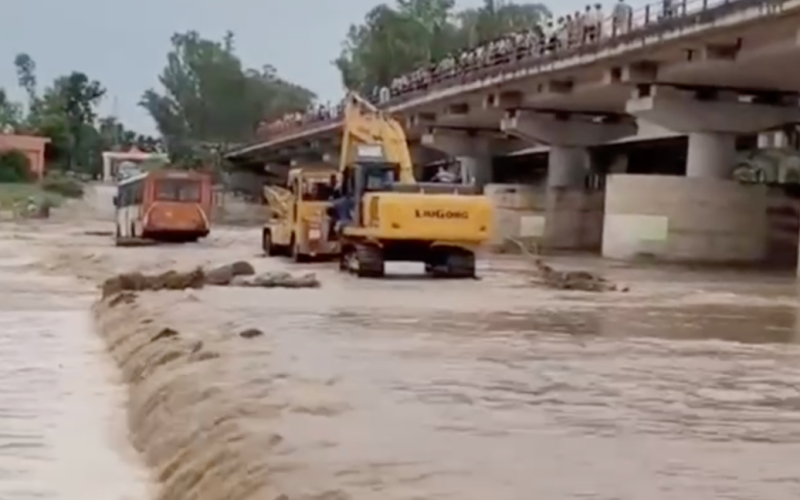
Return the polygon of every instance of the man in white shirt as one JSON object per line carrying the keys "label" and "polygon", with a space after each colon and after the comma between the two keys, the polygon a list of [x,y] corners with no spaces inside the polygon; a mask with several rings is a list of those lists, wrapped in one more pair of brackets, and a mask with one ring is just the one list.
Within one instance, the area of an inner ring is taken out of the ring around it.
{"label": "man in white shirt", "polygon": [[625,0],[621,0],[614,6],[612,17],[612,35],[618,35],[626,33],[631,30],[633,11],[631,6],[626,3]]}

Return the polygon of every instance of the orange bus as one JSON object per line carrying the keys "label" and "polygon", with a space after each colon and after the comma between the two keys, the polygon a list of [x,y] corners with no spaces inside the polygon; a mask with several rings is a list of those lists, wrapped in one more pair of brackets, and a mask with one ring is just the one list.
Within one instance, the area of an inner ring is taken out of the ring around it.
{"label": "orange bus", "polygon": [[142,238],[163,241],[194,241],[209,234],[210,228],[210,215],[213,203],[213,194],[211,177],[203,173],[174,170],[159,170],[134,176],[119,182],[114,202],[116,209],[116,238]]}

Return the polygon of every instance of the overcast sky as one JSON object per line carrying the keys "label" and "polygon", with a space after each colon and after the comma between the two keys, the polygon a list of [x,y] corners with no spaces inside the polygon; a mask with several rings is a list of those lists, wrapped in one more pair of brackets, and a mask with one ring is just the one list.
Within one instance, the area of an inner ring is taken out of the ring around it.
{"label": "overcast sky", "polygon": [[[257,67],[270,62],[282,76],[313,90],[323,100],[335,100],[341,97],[342,91],[339,74],[330,62],[337,56],[343,39],[349,25],[362,19],[368,10],[381,2],[373,0],[138,0],[134,2],[115,0],[3,0],[3,12],[0,18],[0,87],[6,88],[15,98],[23,98],[17,86],[13,60],[16,54],[26,51],[36,62],[40,82],[46,83],[56,76],[78,69],[103,82],[109,93],[101,109],[105,113],[116,113],[130,127],[150,134],[155,128],[146,113],[136,105],[144,90],[156,84],[157,75],[163,67],[171,35],[177,31],[196,30],[208,37],[221,38],[228,29],[235,33],[238,53],[248,65]],[[586,0],[561,0],[550,5],[555,15],[581,8]],[[482,4],[482,0],[457,0],[459,7],[472,7]]]}

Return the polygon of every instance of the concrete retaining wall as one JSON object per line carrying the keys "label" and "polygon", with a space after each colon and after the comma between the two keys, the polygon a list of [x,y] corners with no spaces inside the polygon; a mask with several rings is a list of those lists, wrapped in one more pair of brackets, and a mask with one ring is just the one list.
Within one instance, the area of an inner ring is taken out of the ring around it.
{"label": "concrete retaining wall", "polygon": [[[599,250],[602,237],[604,197],[603,192],[587,192],[581,189],[559,189],[548,199],[545,185],[519,184],[491,184],[486,186],[485,193],[491,200],[494,208],[494,230],[490,240],[490,247],[500,250],[514,250],[506,243],[511,239],[551,249],[576,250]],[[547,217],[548,213],[551,219],[548,224]]]}
{"label": "concrete retaining wall", "polygon": [[649,257],[671,261],[720,262],[760,262],[767,256],[768,227],[767,216],[768,199],[767,187],[758,185],[744,185],[732,180],[724,180],[652,175],[626,175],[618,174],[607,177],[602,253],[605,258],[630,259]]}

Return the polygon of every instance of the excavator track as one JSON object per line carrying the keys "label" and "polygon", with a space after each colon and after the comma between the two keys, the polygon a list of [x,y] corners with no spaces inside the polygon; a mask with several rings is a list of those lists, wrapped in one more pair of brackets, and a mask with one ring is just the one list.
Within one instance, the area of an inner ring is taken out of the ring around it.
{"label": "excavator track", "polygon": [[448,278],[467,279],[476,278],[476,270],[475,257],[474,253],[463,250],[452,250],[447,252],[438,252],[433,254],[431,259],[426,262],[425,266],[427,274],[437,278]]}
{"label": "excavator track", "polygon": [[385,264],[382,251],[379,247],[372,245],[356,245],[353,256],[356,269],[355,272],[358,277],[371,278],[382,278],[385,274]]}

